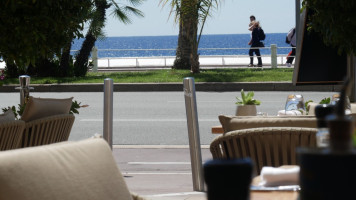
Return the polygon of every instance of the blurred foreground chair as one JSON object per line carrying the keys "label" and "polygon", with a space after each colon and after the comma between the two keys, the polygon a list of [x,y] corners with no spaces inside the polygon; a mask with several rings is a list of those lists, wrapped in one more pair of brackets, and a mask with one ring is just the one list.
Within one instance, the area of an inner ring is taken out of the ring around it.
{"label": "blurred foreground chair", "polygon": [[283,127],[269,127],[267,128],[255,128],[232,131],[225,134],[214,139],[210,145],[210,150],[214,159],[226,159],[250,157],[254,164],[254,174],[259,175],[263,166],[271,166],[276,167],[284,165],[294,165],[298,164],[297,159],[296,148],[301,146],[306,147],[316,147],[316,135],[317,129],[313,128]]}
{"label": "blurred foreground chair", "polygon": [[135,200],[143,199],[130,193],[123,177],[115,161],[110,148],[106,141],[102,139],[88,139],[77,142],[64,142],[48,145],[5,151],[0,153],[0,200],[7,200],[102,200]]}
{"label": "blurred foreground chair", "polygon": [[21,120],[11,120],[13,121],[0,122],[0,151],[1,151],[19,148],[22,137],[23,131],[25,127],[25,122]]}
{"label": "blurred foreground chair", "polygon": [[219,115],[218,117],[224,131],[224,133],[237,130],[253,128],[268,127],[296,127],[301,128],[299,127],[310,128],[317,128],[317,120],[315,116],[308,116],[304,115],[294,116],[235,116]]}
{"label": "blurred foreground chair", "polygon": [[26,122],[24,130],[20,147],[24,148],[25,147],[37,146],[42,145],[65,141],[67,141],[69,137],[75,118],[73,114],[62,114],[60,115],[56,115],[42,118],[38,119],[28,122]]}
{"label": "blurred foreground chair", "polygon": [[58,142],[67,141],[69,137],[71,129],[73,125],[75,118],[73,114],[69,114],[70,109],[72,104],[72,98],[61,99],[43,98],[37,98],[30,96],[22,115],[21,116],[21,120],[25,121],[26,123],[20,147],[28,147],[49,144]]}

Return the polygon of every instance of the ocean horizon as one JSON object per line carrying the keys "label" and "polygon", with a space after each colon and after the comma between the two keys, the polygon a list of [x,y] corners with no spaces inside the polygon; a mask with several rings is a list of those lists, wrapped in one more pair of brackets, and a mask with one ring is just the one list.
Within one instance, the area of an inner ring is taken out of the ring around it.
{"label": "ocean horizon", "polygon": [[[99,51],[98,52],[98,57],[144,57],[167,56],[174,56],[178,41],[178,36],[174,35],[170,35],[166,36],[131,36],[107,37],[97,40],[95,45]],[[203,55],[248,55],[248,51],[249,47],[248,43],[250,39],[250,34],[210,34],[208,35],[202,35],[199,46],[198,54]],[[270,55],[270,51],[269,47],[273,44],[284,48],[278,48],[278,54],[288,54],[291,49],[289,44],[284,43],[287,33],[266,33],[266,39],[263,41],[266,48],[261,50],[261,55]],[[75,40],[72,46],[72,50],[79,50],[84,39]]]}

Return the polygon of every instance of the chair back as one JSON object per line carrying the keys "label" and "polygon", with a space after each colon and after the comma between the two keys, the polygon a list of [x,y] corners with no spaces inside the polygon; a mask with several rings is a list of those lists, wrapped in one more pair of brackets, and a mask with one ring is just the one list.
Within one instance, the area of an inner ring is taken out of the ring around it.
{"label": "chair back", "polygon": [[14,121],[1,122],[0,125],[0,151],[8,150],[13,149],[19,148],[22,136],[23,131],[25,127],[25,122],[21,120],[12,120]]}
{"label": "chair back", "polygon": [[254,163],[254,173],[259,175],[263,166],[271,166],[276,167],[284,165],[294,165],[298,164],[296,150],[297,147],[316,147],[316,135],[317,129],[313,128],[283,127],[267,127],[265,128],[255,128],[232,131],[225,134],[214,139],[210,146],[210,150],[214,159],[223,159],[242,158],[249,157]]}
{"label": "chair back", "polygon": [[51,145],[47,145],[40,147],[32,147],[7,151],[0,153],[0,199],[3,200],[104,200],[132,200],[131,194],[112,154],[112,152],[107,142],[103,139],[86,139],[86,140],[75,142],[63,142]]}
{"label": "chair back", "polygon": [[21,147],[27,147],[36,146],[54,143],[58,142],[67,141],[69,137],[75,118],[73,114],[60,114],[39,119],[28,122],[26,122],[25,129],[23,132],[23,135],[21,143]]}

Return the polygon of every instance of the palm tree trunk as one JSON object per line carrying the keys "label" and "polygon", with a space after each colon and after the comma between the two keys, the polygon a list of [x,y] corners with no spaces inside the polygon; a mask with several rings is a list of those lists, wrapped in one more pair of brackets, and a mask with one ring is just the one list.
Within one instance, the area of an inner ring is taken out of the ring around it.
{"label": "palm tree trunk", "polygon": [[61,57],[59,69],[60,71],[60,75],[64,77],[67,76],[68,76],[69,68],[70,56],[70,52],[72,44],[72,43],[70,40],[67,45],[63,48]]}
{"label": "palm tree trunk", "polygon": [[85,76],[87,71],[88,71],[88,61],[90,54],[91,51],[94,46],[98,35],[95,33],[99,33],[102,28],[103,28],[105,24],[104,24],[106,16],[106,9],[110,7],[106,0],[95,0],[94,2],[96,7],[96,11],[98,15],[92,20],[91,24],[84,41],[79,52],[80,53],[76,55],[74,67],[75,76]]}
{"label": "palm tree trunk", "polygon": [[5,69],[8,77],[11,78],[17,78],[20,74],[20,72],[18,71],[20,71],[14,62],[9,62],[5,57],[4,60],[6,64],[6,65]]}
{"label": "palm tree trunk", "polygon": [[188,33],[187,29],[183,24],[182,20],[181,19],[179,23],[179,27],[178,46],[176,52],[176,58],[174,62],[173,69],[190,69],[191,66],[190,61],[191,47],[188,35]]}
{"label": "palm tree trunk", "polygon": [[198,0],[195,0],[191,2],[194,3],[195,7],[194,8],[196,9],[192,9],[190,15],[189,22],[191,29],[190,35],[191,47],[190,64],[191,62],[191,72],[194,73],[200,73],[200,67],[198,51],[198,40],[197,42],[198,24],[199,17],[198,10]]}
{"label": "palm tree trunk", "polygon": [[88,59],[90,55],[90,53],[95,44],[96,40],[96,37],[91,34],[93,33],[89,32],[88,32],[83,43],[79,52],[79,54],[77,54],[75,59],[74,70],[75,76],[85,76],[88,69]]}

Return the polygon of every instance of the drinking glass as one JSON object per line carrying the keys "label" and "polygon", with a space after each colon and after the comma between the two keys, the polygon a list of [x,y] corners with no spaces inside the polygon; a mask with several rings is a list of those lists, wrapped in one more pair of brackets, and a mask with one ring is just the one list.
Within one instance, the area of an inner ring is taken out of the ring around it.
{"label": "drinking glass", "polygon": [[340,99],[340,95],[338,94],[334,94],[332,95],[331,104],[336,105],[336,104],[339,100]]}
{"label": "drinking glass", "polygon": [[291,94],[287,96],[287,100],[285,106],[285,111],[298,110],[305,110],[304,101],[304,99],[302,95],[298,94]]}
{"label": "drinking glass", "polygon": [[257,116],[261,116],[264,117],[268,116],[268,113],[266,112],[257,112]]}
{"label": "drinking glass", "polygon": [[[346,114],[350,114],[351,113],[351,106],[350,101],[348,96],[346,96],[346,103],[345,107],[346,105],[345,110]],[[332,98],[330,103],[333,105],[336,105],[339,100],[340,100],[340,95],[338,94],[334,94],[333,96],[332,94]],[[346,113],[349,112],[350,112],[350,113]]]}

